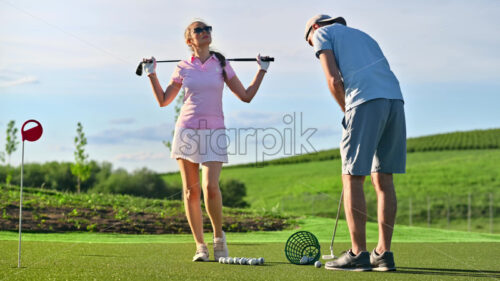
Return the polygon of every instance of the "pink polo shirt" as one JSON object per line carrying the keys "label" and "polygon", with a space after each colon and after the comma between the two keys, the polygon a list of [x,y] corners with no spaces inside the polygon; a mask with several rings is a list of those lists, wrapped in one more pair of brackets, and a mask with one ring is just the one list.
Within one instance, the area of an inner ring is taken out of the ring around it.
{"label": "pink polo shirt", "polygon": [[[224,123],[224,118],[222,106],[222,96],[224,84],[220,62],[213,54],[204,64],[197,58],[193,56],[189,61],[185,60],[179,62],[172,76],[173,81],[182,85],[185,91],[185,94],[179,117],[175,126],[178,127],[197,129],[216,129],[225,128]],[[226,72],[228,80],[235,76],[235,73],[227,60],[224,68]]]}

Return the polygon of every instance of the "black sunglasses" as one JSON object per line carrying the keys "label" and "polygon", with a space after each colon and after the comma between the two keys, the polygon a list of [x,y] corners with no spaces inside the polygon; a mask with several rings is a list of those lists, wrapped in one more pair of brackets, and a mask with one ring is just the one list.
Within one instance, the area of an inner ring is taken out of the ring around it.
{"label": "black sunglasses", "polygon": [[212,26],[207,26],[203,27],[197,27],[193,29],[193,31],[195,34],[199,34],[203,32],[204,31],[208,33],[211,33],[212,29]]}

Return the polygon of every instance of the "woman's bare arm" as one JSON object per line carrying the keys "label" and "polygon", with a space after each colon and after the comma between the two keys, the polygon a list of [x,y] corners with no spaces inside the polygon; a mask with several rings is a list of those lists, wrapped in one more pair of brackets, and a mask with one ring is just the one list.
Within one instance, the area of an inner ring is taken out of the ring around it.
{"label": "woman's bare arm", "polygon": [[163,107],[169,105],[175,98],[179,92],[182,86],[182,84],[177,83],[173,81],[171,81],[164,92],[162,88],[156,75],[156,73],[153,73],[148,76],[150,79],[151,84],[153,89],[153,92],[158,102],[160,107]]}

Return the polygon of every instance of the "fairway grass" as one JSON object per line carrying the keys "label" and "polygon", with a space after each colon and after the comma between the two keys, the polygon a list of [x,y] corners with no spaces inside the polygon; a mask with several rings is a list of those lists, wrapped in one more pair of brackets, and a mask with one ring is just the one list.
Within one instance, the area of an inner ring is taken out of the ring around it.
{"label": "fairway grass", "polygon": [[[427,222],[428,198],[435,209],[431,219],[437,219],[443,216],[443,211],[438,208],[451,204],[451,227],[456,220],[466,219],[466,211],[459,212],[468,201],[468,194],[472,195],[472,210],[477,210],[472,219],[487,218],[489,213],[490,193],[495,199],[494,211],[498,209],[498,191],[500,187],[500,171],[497,166],[500,158],[500,149],[489,150],[440,151],[408,153],[406,175],[397,174],[394,178],[398,200],[398,222],[408,224],[409,199],[413,199],[413,222]],[[242,167],[222,169],[221,179],[237,179],[245,184],[247,191],[246,200],[255,211],[269,211],[275,209],[283,214],[302,215],[334,215],[342,187],[341,176],[341,160],[332,160],[270,166],[260,168]],[[364,189],[369,211],[376,211],[376,195],[370,180],[366,179]],[[181,176],[177,173],[163,175],[164,180],[171,184],[181,185]],[[376,216],[371,216],[369,220],[376,221]],[[484,214],[480,215],[481,209]]]}
{"label": "fairway grass", "polygon": [[[0,241],[0,280],[274,280],[438,280],[469,280],[475,277],[483,277],[482,280],[500,278],[499,262],[500,258],[500,243],[394,243],[392,248],[394,252],[398,271],[389,273],[373,272],[348,272],[330,271],[307,266],[292,265],[287,261],[283,251],[284,243],[245,243],[229,245],[231,256],[248,257],[263,257],[267,260],[263,266],[226,265],[214,262],[196,263],[190,261],[195,249],[193,243],[153,243],[139,244],[135,243],[123,244],[34,242],[28,241],[23,244],[22,268],[17,268],[17,241]],[[336,253],[349,248],[349,243],[336,243]],[[323,253],[328,253],[328,243],[321,243]],[[370,243],[369,248],[373,248],[376,244]],[[208,246],[212,255],[211,245]]]}

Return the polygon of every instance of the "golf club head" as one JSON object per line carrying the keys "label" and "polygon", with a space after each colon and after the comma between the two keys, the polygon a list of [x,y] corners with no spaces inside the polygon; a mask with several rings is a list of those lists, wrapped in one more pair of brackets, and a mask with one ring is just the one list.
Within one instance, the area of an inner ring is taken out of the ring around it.
{"label": "golf club head", "polygon": [[332,260],[338,258],[333,254],[329,255],[323,255],[322,258],[324,260]]}
{"label": "golf club head", "polygon": [[143,67],[142,66],[143,62],[140,62],[136,70],[136,74],[139,76],[141,76],[143,71]]}

